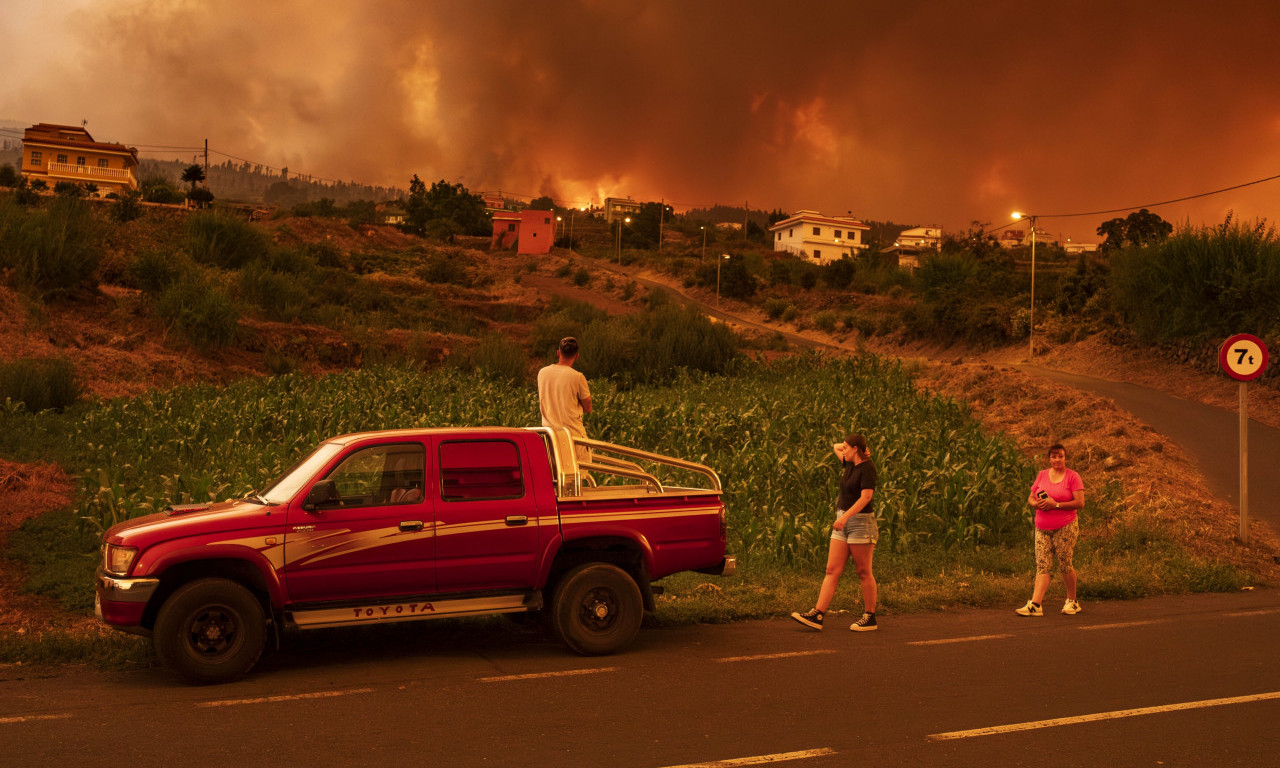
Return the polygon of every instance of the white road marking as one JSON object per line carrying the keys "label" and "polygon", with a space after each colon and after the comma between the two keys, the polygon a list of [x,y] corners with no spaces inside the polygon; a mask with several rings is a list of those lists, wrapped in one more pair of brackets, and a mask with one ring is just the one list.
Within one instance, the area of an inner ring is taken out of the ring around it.
{"label": "white road marking", "polygon": [[1231,617],[1237,617],[1263,615],[1278,613],[1280,613],[1280,608],[1274,608],[1270,609],[1261,609],[1227,613],[1223,615]]}
{"label": "white road marking", "polygon": [[1153,620],[1145,620],[1095,625],[1081,626],[1077,629],[1084,630],[1092,630],[1114,628],[1121,628],[1148,625],[1162,623],[1166,623],[1169,619],[1155,619]]}
{"label": "white road marking", "polygon": [[606,667],[604,668],[597,668],[549,672],[501,676],[495,676],[479,678],[479,682],[487,682],[510,681],[559,677],[574,676],[616,671],[618,667]]}
{"label": "white road marking", "polygon": [[64,719],[72,718],[72,714],[60,714],[56,715],[42,715],[22,716],[6,717],[0,718],[0,724],[23,723],[25,722],[47,720]]}
{"label": "white road marking", "polygon": [[355,694],[372,692],[373,688],[363,688],[338,691],[328,691],[298,694],[228,700],[221,700],[197,703],[196,707],[220,707],[240,705],[326,698],[330,698]]}
{"label": "white road marking", "polygon": [[835,754],[835,750],[828,748],[819,748],[810,750],[754,756],[707,762],[669,766],[664,768],[730,768],[734,766],[754,765],[792,761]]}
{"label": "white road marking", "polygon": [[969,730],[930,734],[927,738],[931,740],[948,740],[1000,734],[1004,733],[1036,729],[1169,712],[1255,702],[1259,701],[1280,699],[1280,691],[1251,695],[1187,702],[1149,707],[1114,711],[989,727]]}
{"label": "white road marking", "polygon": [[785,652],[769,654],[716,658],[718,663],[774,659],[806,656],[836,653],[836,649],[824,649],[819,650],[792,652]]}
{"label": "white road marking", "polygon": [[993,639],[1002,639],[1012,636],[1008,634],[995,634],[993,635],[987,635],[960,637],[933,640],[917,641],[908,642],[907,645],[915,645],[922,646],[988,640]]}

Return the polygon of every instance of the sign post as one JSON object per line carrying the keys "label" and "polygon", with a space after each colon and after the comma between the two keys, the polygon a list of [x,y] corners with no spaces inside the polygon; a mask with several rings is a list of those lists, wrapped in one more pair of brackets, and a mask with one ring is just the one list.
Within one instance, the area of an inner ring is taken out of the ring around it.
{"label": "sign post", "polygon": [[1239,537],[1242,543],[1249,544],[1248,517],[1247,432],[1247,382],[1257,379],[1265,372],[1269,360],[1267,347],[1261,339],[1250,334],[1237,334],[1224,341],[1219,350],[1219,364],[1227,375],[1239,381],[1239,487],[1240,522]]}

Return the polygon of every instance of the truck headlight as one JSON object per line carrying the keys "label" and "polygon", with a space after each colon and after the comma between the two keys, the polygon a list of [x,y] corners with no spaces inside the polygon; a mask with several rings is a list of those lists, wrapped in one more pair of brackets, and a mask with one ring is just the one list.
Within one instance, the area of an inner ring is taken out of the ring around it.
{"label": "truck headlight", "polygon": [[127,547],[107,543],[104,555],[104,570],[115,575],[123,576],[127,574],[138,552],[137,547]]}

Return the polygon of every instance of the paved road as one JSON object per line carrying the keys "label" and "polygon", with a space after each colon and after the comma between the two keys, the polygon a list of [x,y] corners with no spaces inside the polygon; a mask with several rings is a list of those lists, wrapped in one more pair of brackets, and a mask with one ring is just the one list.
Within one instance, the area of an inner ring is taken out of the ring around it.
{"label": "paved road", "polygon": [[314,633],[269,658],[248,678],[226,686],[197,688],[175,684],[160,669],[108,674],[70,668],[49,675],[19,667],[0,667],[0,762],[7,766],[200,765],[281,766],[598,766],[660,768],[752,758],[802,768],[858,765],[971,766],[1259,766],[1280,764],[1280,665],[1275,656],[1280,628],[1280,593],[1261,591],[1088,604],[1078,617],[1017,618],[1010,609],[883,617],[881,631],[857,635],[845,629],[853,616],[835,614],[827,631],[815,634],[785,619],[643,631],[631,652],[595,659],[573,656],[538,636],[494,622],[438,621],[375,634]]}
{"label": "paved road", "polygon": [[[1137,385],[1122,383],[1030,365],[1016,366],[1031,374],[1056,381],[1106,397],[1176,443],[1195,460],[1214,494],[1238,506],[1239,488],[1239,413],[1180,398]],[[1248,427],[1249,451],[1249,517],[1266,522],[1275,532],[1280,532],[1280,494],[1275,492],[1274,481],[1280,477],[1280,430],[1251,420]]]}

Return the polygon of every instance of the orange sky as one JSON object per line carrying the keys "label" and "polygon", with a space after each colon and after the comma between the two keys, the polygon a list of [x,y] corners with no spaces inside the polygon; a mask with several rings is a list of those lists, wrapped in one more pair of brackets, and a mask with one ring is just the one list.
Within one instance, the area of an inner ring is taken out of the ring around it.
{"label": "orange sky", "polygon": [[[410,175],[461,182],[476,191],[497,190],[586,202],[614,194],[673,201],[678,208],[718,203],[822,212],[957,229],[976,219],[1000,226],[1015,208],[1045,214],[1085,212],[1158,202],[1280,174],[1280,5],[1273,2],[908,2],[546,2],[149,0],[55,0],[6,8],[6,44],[0,55],[0,121],[87,123],[95,138],[137,145],[209,145],[237,156],[323,177],[405,187]],[[1274,218],[1280,203],[1280,180],[1155,211],[1176,224],[1219,223],[1229,209],[1241,219]],[[1041,228],[1086,242],[1109,215],[1041,220]]]}

